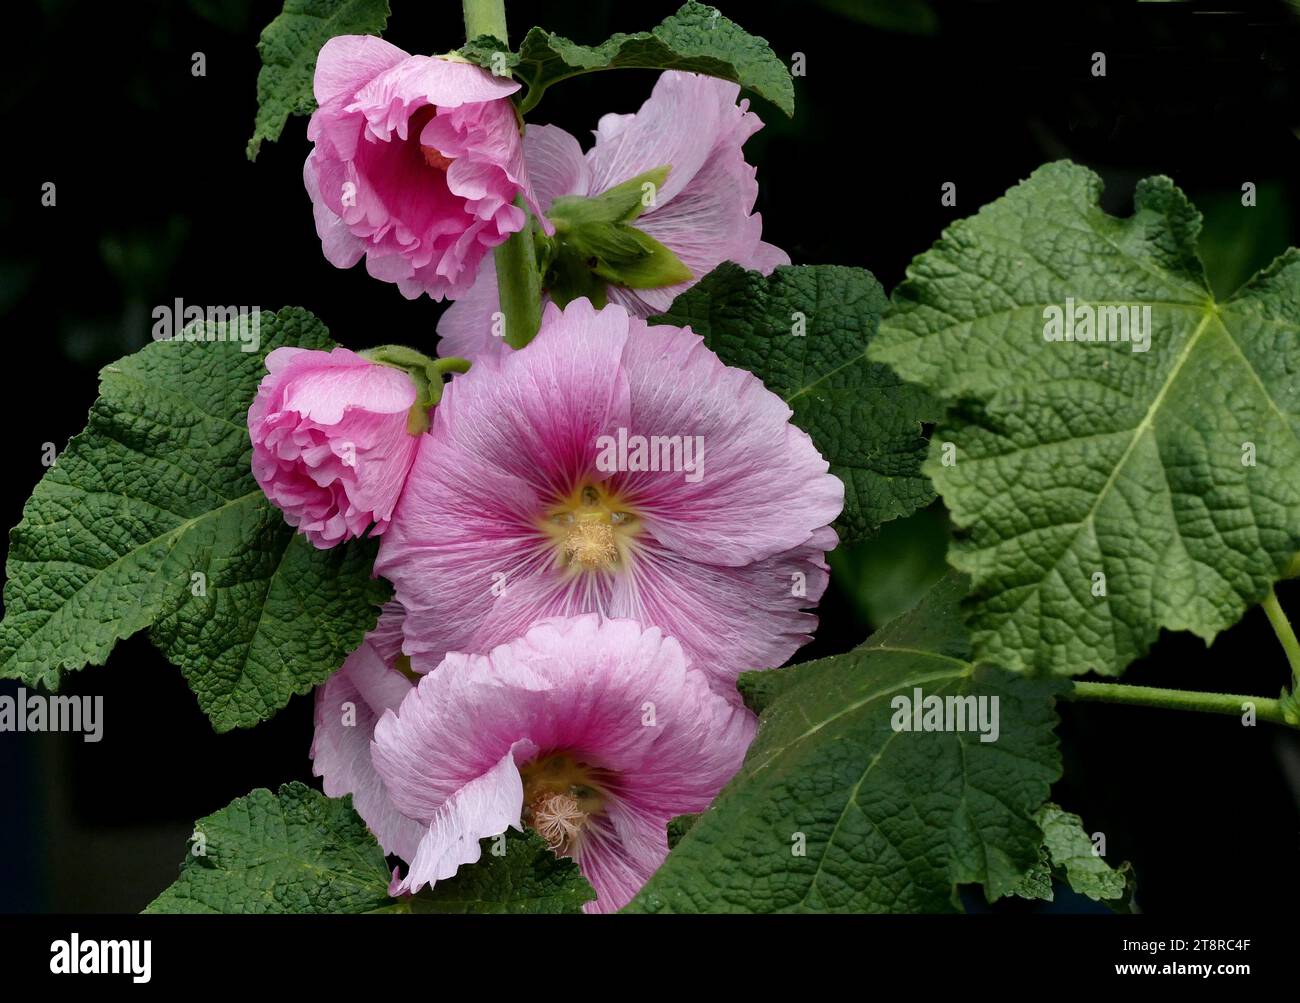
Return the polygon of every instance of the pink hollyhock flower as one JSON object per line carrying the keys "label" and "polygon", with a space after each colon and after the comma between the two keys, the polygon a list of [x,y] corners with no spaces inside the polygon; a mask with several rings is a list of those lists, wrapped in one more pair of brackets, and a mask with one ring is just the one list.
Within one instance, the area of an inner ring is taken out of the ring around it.
{"label": "pink hollyhock flower", "polygon": [[[609,299],[640,318],[664,312],[676,296],[726,260],[766,274],[791,260],[784,251],[761,240],[762,216],[752,212],[757,195],[756,169],[745,162],[742,144],[763,126],[757,115],[748,111],[748,100],[737,101],[738,85],[693,73],[666,71],[660,77],[649,100],[634,114],[607,114],[599,120],[594,147],[584,154],[577,139],[559,127],[529,125],[524,138],[524,157],[540,206],[547,211],[558,196],[596,196],[645,172],[668,164],[670,171],[664,185],[655,193],[655,205],[643,211],[632,224],[671,249],[694,277],[690,281],[659,288],[630,289],[608,286]],[[492,322],[499,305],[494,263],[485,259],[472,289],[444,312],[439,322],[440,354],[476,359],[486,353],[509,351]]]}
{"label": "pink hollyhock flower", "polygon": [[409,414],[418,397],[417,386],[403,370],[373,363],[341,346],[328,352],[281,346],[266,356],[267,373],[248,412],[248,428],[253,447],[252,469],[257,482],[291,525],[296,527],[321,550],[362,534],[374,522],[376,535],[385,530],[417,452],[419,437],[408,430]]}
{"label": "pink hollyhock flower", "polygon": [[352,267],[364,254],[371,276],[396,283],[404,296],[458,297],[469,290],[485,253],[525,226],[526,213],[512,202],[521,193],[539,215],[526,174],[517,117],[509,97],[520,85],[470,64],[441,57],[413,56],[377,37],[352,35],[330,38],[318,55],[313,88],[319,106],[308,124],[308,137],[315,145],[304,166],[304,182],[314,206],[316,225],[326,259],[340,268]]}
{"label": "pink hollyhock flower", "polygon": [[740,765],[757,724],[753,714],[712,692],[704,675],[690,668],[681,647],[656,629],[644,630],[635,622],[586,616],[540,622],[520,638],[480,656],[451,653],[403,697],[398,708],[385,710],[374,729],[372,792],[377,780],[401,819],[419,823],[421,834],[405,878],[394,877],[391,894],[413,893],[480,859],[480,840],[526,824],[542,836],[558,855],[573,859],[598,893],[587,912],[612,912],[628,902],[667,855],[666,823],[676,815],[704,810]]}
{"label": "pink hollyhock flower", "polygon": [[408,861],[414,858],[425,828],[397,811],[372,763],[371,744],[376,725],[386,710],[396,710],[414,687],[409,678],[394,666],[400,656],[401,632],[401,612],[396,603],[387,604],[376,627],[336,673],[316,689],[314,738],[310,752],[314,775],[322,777],[324,793],[331,798],[352,794],[354,808],[372,831],[386,854],[394,854]]}
{"label": "pink hollyhock flower", "polygon": [[749,372],[728,367],[688,329],[648,325],[615,304],[598,311],[582,298],[562,310],[548,305],[540,332],[527,350],[484,360],[448,385],[380,547],[376,570],[392,582],[405,613],[404,647],[416,672],[428,672],[451,651],[483,652],[520,635],[538,618],[589,612],[635,619],[675,637],[720,691],[734,699],[738,672],[780,665],[808,640],[817,618],[801,609],[815,605],[828,583],[824,554],[838,542],[829,524],[843,508],[843,486],[805,433],[790,423],[791,409]]}

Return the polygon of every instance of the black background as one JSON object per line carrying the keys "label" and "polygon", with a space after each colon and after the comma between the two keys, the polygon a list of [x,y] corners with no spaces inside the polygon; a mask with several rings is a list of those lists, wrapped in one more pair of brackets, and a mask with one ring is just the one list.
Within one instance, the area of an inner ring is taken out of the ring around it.
{"label": "black background", "polygon": [[[759,100],[753,104],[768,125],[746,148],[758,168],[766,236],[800,262],[866,266],[890,290],[950,220],[972,213],[1045,161],[1067,156],[1103,174],[1109,211],[1127,213],[1134,183],[1147,174],[1170,174],[1208,215],[1204,251],[1218,289],[1227,291],[1295,239],[1300,180],[1294,59],[1300,18],[1285,2],[1218,14],[1179,4],[935,4],[918,20],[916,4],[831,0],[820,3],[723,4],[724,11],[784,56],[806,55],[793,122]],[[440,304],[403,300],[394,286],[331,267],[321,256],[301,178],[305,119],[293,119],[253,164],[243,155],[255,113],[256,37],[280,4],[208,0],[109,4],[52,0],[7,10],[0,285],[5,360],[0,420],[8,445],[0,523],[13,525],[40,474],[43,443],[62,444],[83,426],[100,366],[147,343],[153,306],[169,303],[307,306],[351,347],[397,341],[430,347]],[[251,789],[310,777],[311,699],[299,698],[257,730],[215,736],[179,674],[139,636],[119,645],[106,666],[68,674],[64,692],[105,695],[106,739],[0,734],[0,910],[138,911],[173,878],[193,821]],[[1107,837],[1109,859],[1134,861],[1142,908],[1168,917],[1189,909],[1256,910],[1293,899],[1300,837],[1300,735],[1267,725],[1245,730],[1236,719],[1098,706],[1062,707],[1065,774],[1053,797]],[[937,574],[943,519],[931,512],[836,560],[837,578],[822,608],[826,627],[800,658],[851,648],[871,629],[873,582],[893,576],[907,595]],[[1286,678],[1285,660],[1258,609],[1209,648],[1190,636],[1165,636],[1126,681],[1275,696]],[[537,23],[585,43],[652,26],[676,8],[675,2],[509,2],[513,40]],[[529,120],[560,124],[585,140],[601,113],[635,111],[654,83],[652,72],[624,71],[574,79],[551,90]],[[446,52],[464,39],[456,0],[396,0],[386,37],[411,52]],[[1244,181],[1259,185],[1259,206],[1239,206]],[[910,13],[910,32],[881,27],[899,10]],[[940,206],[942,182],[957,183],[957,208]],[[39,205],[43,182],[57,183],[57,206]],[[1106,52],[1107,76],[1091,76],[1092,52]],[[1300,614],[1300,590],[1284,586],[1283,605]],[[206,77],[191,75],[192,53],[205,53]],[[1055,908],[1088,907],[1064,895]],[[930,555],[899,564],[896,553]]]}

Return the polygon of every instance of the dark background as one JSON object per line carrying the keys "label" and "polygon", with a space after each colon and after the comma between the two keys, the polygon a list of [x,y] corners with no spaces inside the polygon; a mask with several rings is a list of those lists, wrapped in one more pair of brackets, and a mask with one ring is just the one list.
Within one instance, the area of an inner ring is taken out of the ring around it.
{"label": "dark background", "polygon": [[[793,122],[759,100],[753,103],[768,125],[746,148],[758,170],[766,235],[799,262],[866,266],[890,289],[950,220],[972,213],[1045,161],[1067,156],[1103,174],[1109,211],[1127,213],[1136,180],[1155,172],[1173,176],[1208,217],[1203,251],[1217,291],[1228,292],[1296,238],[1300,199],[1295,8],[1284,3],[1214,13],[1179,4],[939,4],[854,0],[764,4],[731,0],[722,10],[787,57],[805,53]],[[430,348],[440,304],[404,300],[393,287],[323,260],[301,180],[305,119],[293,119],[253,164],[243,156],[255,113],[256,37],[279,3],[202,0],[111,4],[49,0],[6,10],[0,312],[6,357],[0,415],[10,451],[0,498],[0,524],[13,525],[40,474],[43,443],[62,444],[83,426],[99,367],[147,343],[154,304],[306,305],[353,348],[396,340]],[[258,730],[215,736],[177,670],[139,636],[119,645],[107,665],[67,674],[65,692],[105,695],[105,740],[94,746],[76,736],[0,734],[0,910],[137,911],[173,879],[194,820],[253,788],[310,778],[311,699],[299,698]],[[1225,718],[1094,705],[1062,707],[1065,774],[1053,797],[1107,837],[1109,859],[1134,861],[1142,908],[1156,915],[1215,908],[1231,915],[1291,902],[1300,840],[1300,734]],[[888,528],[879,540],[838,555],[820,637],[800,658],[848,649],[941,573],[947,517],[937,508]],[[1275,696],[1287,677],[1284,657],[1258,609],[1209,648],[1189,636],[1165,636],[1126,681]],[[655,25],[676,2],[508,2],[513,41],[534,23],[588,43]],[[654,83],[651,71],[623,71],[575,79],[551,90],[529,120],[560,124],[585,140],[601,113],[635,111]],[[411,52],[446,52],[464,40],[457,0],[396,0],[386,37]],[[1243,181],[1259,185],[1258,207],[1239,205]],[[1283,605],[1300,615],[1300,588],[1281,587]],[[958,207],[940,206],[942,182],[957,183]],[[1107,77],[1090,75],[1092,52],[1106,52]],[[57,183],[57,206],[39,205],[43,182]],[[191,53],[205,53],[207,76],[191,76]],[[1063,895],[1056,909],[1089,906]]]}

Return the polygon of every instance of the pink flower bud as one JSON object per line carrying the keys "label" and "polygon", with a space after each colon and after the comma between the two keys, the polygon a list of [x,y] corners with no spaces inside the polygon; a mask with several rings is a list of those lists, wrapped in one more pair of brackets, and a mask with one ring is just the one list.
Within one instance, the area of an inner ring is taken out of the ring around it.
{"label": "pink flower bud", "polygon": [[320,49],[313,88],[319,106],[308,125],[308,138],[316,144],[304,166],[304,183],[314,205],[316,226],[326,258],[337,267],[349,268],[364,256],[371,276],[396,283],[405,297],[455,298],[469,291],[485,253],[525,226],[526,213],[513,202],[521,194],[539,216],[527,178],[518,121],[509,97],[520,85],[469,63],[439,57],[413,56],[377,37],[352,35],[332,38]]}
{"label": "pink flower bud", "polygon": [[282,346],[266,356],[267,373],[248,412],[248,427],[253,446],[253,475],[270,500],[283,511],[286,520],[322,549],[363,534],[373,522],[375,535],[385,531],[417,451],[419,437],[408,432],[409,413],[417,398],[417,386],[403,370],[373,363],[342,347],[327,352]]}

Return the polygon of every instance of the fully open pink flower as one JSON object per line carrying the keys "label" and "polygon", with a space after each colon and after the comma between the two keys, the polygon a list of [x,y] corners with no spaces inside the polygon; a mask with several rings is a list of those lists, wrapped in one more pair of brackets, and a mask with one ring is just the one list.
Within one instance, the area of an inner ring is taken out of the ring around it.
{"label": "fully open pink flower", "polygon": [[[763,125],[744,99],[737,104],[738,85],[693,73],[666,71],[659,78],[651,96],[636,114],[607,114],[599,120],[595,145],[584,154],[577,139],[559,127],[528,125],[524,140],[525,162],[543,211],[558,197],[567,195],[596,196],[647,171],[667,165],[671,168],[665,184],[655,194],[655,205],[642,213],[633,224],[672,250],[692,274],[692,281],[651,289],[608,288],[609,299],[640,318],[665,311],[674,298],[725,260],[766,274],[791,260],[784,251],[761,240],[762,216],[752,212],[757,195],[756,169],[745,162],[742,144]],[[508,351],[491,316],[499,309],[494,265],[490,258],[484,260],[473,288],[444,312],[438,327],[441,354],[476,359],[486,352]]]}
{"label": "fully open pink flower", "polygon": [[[526,824],[544,837],[557,854],[573,858],[599,895],[587,911],[612,911],[626,904],[667,855],[666,824],[675,815],[702,811],[739,767],[757,723],[752,713],[712,692],[704,675],[691,669],[679,645],[656,630],[590,615],[542,622],[520,638],[483,656],[451,654],[404,696],[396,710],[386,709],[373,731],[373,776],[362,785],[368,793],[381,789],[402,821],[419,823],[421,834],[405,878],[394,877],[393,894],[412,892],[454,875],[460,866],[480,859],[480,840]],[[376,815],[372,800],[365,795],[354,800],[372,828],[395,832],[392,815]],[[387,849],[411,838],[405,833],[385,844]],[[323,747],[319,719],[317,745]]]}
{"label": "fully open pink flower", "polygon": [[521,634],[538,618],[595,611],[659,627],[679,641],[692,659],[731,698],[739,671],[779,666],[808,639],[817,619],[802,609],[816,604],[828,582],[824,554],[838,542],[829,524],[842,509],[843,486],[805,433],[790,423],[790,408],[750,373],[724,365],[689,329],[648,325],[613,303],[597,312],[586,300],[575,300],[563,311],[549,305],[540,331],[527,350],[484,360],[448,385],[380,547],[376,570],[392,582],[405,612],[404,648],[418,672],[431,670],[450,651],[484,652]]}
{"label": "fully open pink flower", "polygon": [[405,371],[371,362],[342,347],[326,352],[284,346],[267,354],[267,370],[248,413],[248,428],[253,447],[253,475],[270,500],[283,511],[286,520],[322,549],[359,535],[374,522],[376,534],[384,532],[417,452],[418,438],[408,432],[408,413],[417,400],[417,388]]}
{"label": "fully open pink flower", "polygon": [[317,229],[326,258],[337,267],[352,267],[364,254],[371,276],[396,283],[404,296],[456,297],[469,291],[485,253],[525,226],[526,213],[512,202],[521,193],[532,204],[516,114],[508,98],[520,85],[467,63],[438,57],[413,56],[379,38],[361,35],[332,37],[319,51],[313,87],[318,106],[308,125],[308,138],[316,144],[304,166],[304,182],[314,206]]}

